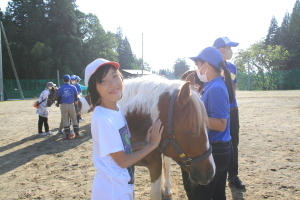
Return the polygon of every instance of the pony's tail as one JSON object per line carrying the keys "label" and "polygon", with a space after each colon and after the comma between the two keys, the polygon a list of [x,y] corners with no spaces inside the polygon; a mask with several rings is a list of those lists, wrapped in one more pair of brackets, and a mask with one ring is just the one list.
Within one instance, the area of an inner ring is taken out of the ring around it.
{"label": "pony's tail", "polygon": [[224,72],[225,78],[225,83],[228,91],[229,97],[229,102],[232,103],[235,97],[235,94],[233,88],[231,76],[229,71],[226,66],[224,61],[220,63],[220,65],[222,68]]}

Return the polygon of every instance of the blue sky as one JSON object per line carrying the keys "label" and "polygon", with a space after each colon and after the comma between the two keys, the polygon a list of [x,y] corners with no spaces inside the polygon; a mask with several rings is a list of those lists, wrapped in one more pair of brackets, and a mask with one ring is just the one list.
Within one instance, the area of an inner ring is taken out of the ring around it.
{"label": "blue sky", "polygon": [[[77,4],[82,12],[87,13],[92,13],[97,15],[104,29],[115,33],[118,27],[123,28],[123,34],[128,37],[132,50],[138,57],[142,57],[142,32],[143,34],[143,56],[145,61],[156,71],[160,69],[172,69],[177,58],[183,58],[196,55],[202,49],[213,44],[214,40],[219,37],[226,36],[233,41],[241,43],[238,47],[232,49],[236,52],[239,49],[246,49],[252,44],[266,36],[273,15],[277,19],[279,26],[286,12],[291,13],[296,0],[253,0],[249,1],[241,0],[212,0],[208,1],[194,0],[178,1],[180,0],[154,0],[150,1],[138,0],[111,0],[107,1],[85,0],[77,0]],[[4,11],[7,4],[8,0],[0,0],[0,6]],[[193,63],[187,59],[188,64],[193,68]]]}

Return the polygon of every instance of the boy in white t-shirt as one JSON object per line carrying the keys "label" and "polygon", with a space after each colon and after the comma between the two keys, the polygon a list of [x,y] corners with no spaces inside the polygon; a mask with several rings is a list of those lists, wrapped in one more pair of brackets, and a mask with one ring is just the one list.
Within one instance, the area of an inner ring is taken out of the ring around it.
{"label": "boy in white t-shirt", "polygon": [[126,120],[117,101],[122,97],[123,85],[121,74],[118,70],[120,66],[118,63],[109,61],[104,59],[96,59],[85,68],[85,84],[88,88],[91,98],[91,104],[95,107],[91,121],[91,128],[93,140],[93,158],[94,166],[97,170],[94,179],[92,190],[92,200],[134,200],[134,169],[133,164],[140,160],[156,148],[160,141],[163,128],[159,119],[149,128],[145,146],[136,152],[132,152],[132,147],[129,138],[131,137]]}

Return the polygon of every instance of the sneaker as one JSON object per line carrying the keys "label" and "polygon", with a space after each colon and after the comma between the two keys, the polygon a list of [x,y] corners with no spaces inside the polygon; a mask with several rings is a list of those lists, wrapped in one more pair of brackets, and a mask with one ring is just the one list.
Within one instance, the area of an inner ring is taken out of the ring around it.
{"label": "sneaker", "polygon": [[79,134],[75,134],[75,138],[79,138],[83,137],[83,136]]}
{"label": "sneaker", "polygon": [[71,133],[67,133],[65,138],[63,139],[67,140],[70,140],[72,138]]}
{"label": "sneaker", "polygon": [[64,131],[60,130],[59,129],[58,134],[63,134],[63,132]]}
{"label": "sneaker", "polygon": [[47,135],[51,135],[54,134],[50,131],[44,133]]}
{"label": "sneaker", "polygon": [[47,135],[47,132],[43,132],[41,133],[37,134],[43,136]]}
{"label": "sneaker", "polygon": [[82,119],[79,120],[79,124],[80,123],[84,121],[86,120],[82,118]]}
{"label": "sneaker", "polygon": [[241,189],[245,189],[245,184],[240,180],[238,176],[234,176],[236,177],[233,177],[229,179],[229,183],[235,186],[236,188]]}

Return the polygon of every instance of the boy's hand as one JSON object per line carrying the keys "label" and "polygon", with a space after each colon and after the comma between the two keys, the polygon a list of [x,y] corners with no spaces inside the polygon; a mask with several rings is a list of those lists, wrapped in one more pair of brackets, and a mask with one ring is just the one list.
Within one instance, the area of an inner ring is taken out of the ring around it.
{"label": "boy's hand", "polygon": [[159,145],[161,138],[162,133],[164,128],[162,125],[161,127],[162,123],[159,118],[148,130],[147,136],[146,137],[146,141],[147,143],[152,145],[156,147]]}

